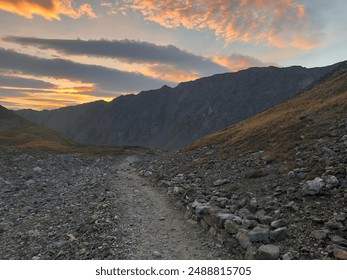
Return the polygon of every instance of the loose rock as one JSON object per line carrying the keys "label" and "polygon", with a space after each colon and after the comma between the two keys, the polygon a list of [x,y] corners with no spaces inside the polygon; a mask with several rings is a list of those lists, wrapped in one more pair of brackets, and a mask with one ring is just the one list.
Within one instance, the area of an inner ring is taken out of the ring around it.
{"label": "loose rock", "polygon": [[153,257],[157,258],[161,258],[161,256],[162,256],[160,252],[157,251],[153,251],[152,254]]}
{"label": "loose rock", "polygon": [[279,258],[280,253],[280,249],[279,247],[275,245],[270,244],[268,245],[263,245],[259,247],[255,255],[256,259],[261,260],[275,260]]}
{"label": "loose rock", "polygon": [[335,248],[333,251],[333,253],[335,257],[336,258],[342,260],[347,260],[347,251],[339,248]]}
{"label": "loose rock", "polygon": [[224,222],[224,226],[226,231],[227,232],[231,234],[237,234],[237,233],[240,228],[240,227],[237,223],[232,220],[229,219]]}
{"label": "loose rock", "polygon": [[282,227],[270,232],[270,240],[275,242],[283,240],[287,238],[288,230],[288,228],[286,227]]}
{"label": "loose rock", "polygon": [[267,242],[269,239],[270,232],[269,229],[262,228],[258,227],[253,228],[248,234],[249,240],[252,242]]}
{"label": "loose rock", "polygon": [[306,192],[307,190],[310,195],[315,195],[319,194],[321,190],[325,185],[324,180],[322,178],[316,177],[315,179],[311,181],[306,181],[307,185]]}
{"label": "loose rock", "polygon": [[315,230],[311,232],[311,236],[317,240],[322,240],[326,238],[330,231],[325,229],[321,230]]}
{"label": "loose rock", "polygon": [[284,227],[288,225],[289,223],[287,219],[281,219],[274,221],[271,223],[271,227],[276,229],[277,228]]}
{"label": "loose rock", "polygon": [[252,243],[249,238],[248,234],[248,230],[244,229],[240,229],[237,234],[236,237],[241,247],[245,248],[246,249],[252,246]]}
{"label": "loose rock", "polygon": [[230,180],[226,179],[220,179],[216,180],[213,184],[215,186],[220,186],[225,184],[230,183]]}

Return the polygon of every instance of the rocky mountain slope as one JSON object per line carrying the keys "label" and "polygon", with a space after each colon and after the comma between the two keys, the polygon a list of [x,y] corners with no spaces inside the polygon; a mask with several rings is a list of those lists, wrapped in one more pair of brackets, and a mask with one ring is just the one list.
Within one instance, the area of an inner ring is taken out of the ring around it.
{"label": "rocky mountain slope", "polygon": [[183,147],[205,135],[218,131],[278,104],[290,98],[334,69],[337,65],[327,67],[307,69],[298,66],[285,68],[268,67],[264,68],[253,68],[235,73],[228,73],[200,79],[195,81],[182,83],[174,88],[165,86],[160,89],[143,92],[137,95],[131,95],[119,97],[109,103],[103,102],[97,102],[49,111],[37,112],[30,110],[18,111],[20,115],[39,124],[63,133],[72,139],[83,143],[135,145],[173,150]]}
{"label": "rocky mountain slope", "polygon": [[230,249],[232,259],[347,259],[347,63],[342,63],[336,71],[296,97],[227,129],[205,137],[179,152],[145,163],[139,166],[143,175],[151,178],[158,188],[166,192],[186,213],[186,218],[200,225],[225,247]]}

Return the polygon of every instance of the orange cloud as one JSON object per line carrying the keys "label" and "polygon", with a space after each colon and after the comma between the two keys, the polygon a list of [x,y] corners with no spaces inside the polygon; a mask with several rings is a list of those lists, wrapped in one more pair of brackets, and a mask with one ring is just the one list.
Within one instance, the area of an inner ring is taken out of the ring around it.
{"label": "orange cloud", "polygon": [[81,87],[61,88],[29,88],[21,87],[5,86],[1,86],[0,84],[0,89],[12,90],[28,91],[45,92],[64,93],[87,93],[92,92],[96,89],[93,87]]}
{"label": "orange cloud", "polygon": [[10,109],[25,109],[29,108],[37,110],[49,109],[53,109],[67,106],[71,106],[79,104],[93,102],[99,100],[111,101],[115,97],[103,96],[94,96],[90,94],[90,90],[86,89],[68,88],[64,89],[52,90],[47,89],[43,90],[23,89],[13,88],[7,87],[6,89],[16,91],[17,90],[23,95],[19,98],[8,95],[0,96],[0,103],[6,107]]}
{"label": "orange cloud", "polygon": [[142,74],[166,81],[178,83],[181,82],[195,80],[199,78],[200,76],[196,73],[194,73],[187,71],[182,70],[170,65],[152,65],[144,68],[140,71]]}
{"label": "orange cloud", "polygon": [[229,69],[233,72],[235,72],[252,67],[259,67],[273,65],[277,65],[274,63],[265,63],[260,60],[256,58],[245,55],[239,54],[233,54],[229,56],[221,56],[215,57],[214,56],[213,61]]}
{"label": "orange cloud", "polygon": [[128,9],[132,9],[140,12],[146,20],[152,21],[168,28],[176,28],[180,26],[190,29],[201,30],[206,29],[213,30],[216,36],[228,42],[236,41],[258,43],[267,43],[273,46],[280,47],[290,46],[297,48],[306,49],[314,47],[317,41],[311,33],[310,20],[305,10],[304,5],[294,0],[223,0],[169,0],[165,1],[157,0],[124,0]]}
{"label": "orange cloud", "polygon": [[77,8],[73,8],[73,0],[0,0],[0,10],[2,10],[20,15],[29,19],[32,19],[34,15],[38,15],[43,17],[48,20],[60,20],[60,15],[64,15],[75,19],[81,17],[82,15],[86,15],[91,18],[95,18],[96,16],[89,4],[84,4]]}
{"label": "orange cloud", "polygon": [[119,95],[117,92],[107,92],[101,91],[93,84],[89,83],[85,83],[76,80],[62,79],[57,79],[50,77],[35,77],[28,75],[9,73],[1,73],[6,76],[15,77],[31,80],[32,78],[40,80],[52,85],[51,87],[43,87],[37,88],[21,86],[5,86],[0,84],[0,103],[10,109],[23,109],[30,108],[38,110],[47,109],[51,109],[68,106],[91,102],[98,100],[110,101],[115,97]]}
{"label": "orange cloud", "polygon": [[28,93],[27,95],[21,98],[9,97],[5,96],[4,98],[0,96],[0,100],[1,104],[7,108],[16,110],[21,109],[28,109],[28,108],[36,110],[53,109],[69,106],[77,105],[83,103],[87,103],[96,101],[102,99],[106,101],[110,101],[113,99],[106,97],[104,98],[87,95],[87,96],[82,95],[76,96],[76,94],[69,94],[61,95],[63,94],[55,95],[54,93],[50,94],[41,95]]}

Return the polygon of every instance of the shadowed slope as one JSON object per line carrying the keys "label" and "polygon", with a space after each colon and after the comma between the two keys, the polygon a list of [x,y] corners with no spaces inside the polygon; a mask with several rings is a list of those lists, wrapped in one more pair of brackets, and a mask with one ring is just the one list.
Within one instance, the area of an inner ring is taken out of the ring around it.
{"label": "shadowed slope", "polygon": [[31,122],[25,119],[13,112],[0,105],[0,146],[12,147],[29,150],[36,149],[58,152],[97,155],[115,155],[124,153],[129,154],[135,153],[143,150],[143,148],[135,147],[109,146],[86,145],[78,143],[53,130],[42,127]]}

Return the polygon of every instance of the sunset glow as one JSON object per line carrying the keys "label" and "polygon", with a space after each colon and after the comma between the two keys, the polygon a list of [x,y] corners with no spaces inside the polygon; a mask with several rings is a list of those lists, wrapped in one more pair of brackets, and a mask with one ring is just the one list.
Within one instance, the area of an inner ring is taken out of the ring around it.
{"label": "sunset glow", "polygon": [[0,0],[0,104],[11,109],[30,108],[43,110],[101,100],[109,101],[121,95],[137,93],[167,85],[173,87],[180,83],[220,73],[239,71],[251,67],[302,65],[308,67],[323,66],[347,59],[345,48],[347,37],[343,36],[347,22],[344,12],[347,6],[344,0],[331,1],[319,0],[313,2],[308,0],[214,0],[119,0],[115,1],[63,0]]}
{"label": "sunset glow", "polygon": [[33,19],[34,15],[38,15],[43,17],[48,20],[53,20],[51,19],[60,20],[62,14],[72,18],[77,19],[83,15],[87,15],[91,18],[95,18],[96,16],[93,11],[89,4],[84,4],[77,8],[73,8],[72,0],[49,0],[45,1],[27,0],[0,0],[0,10],[2,10],[20,15],[29,19]]}

